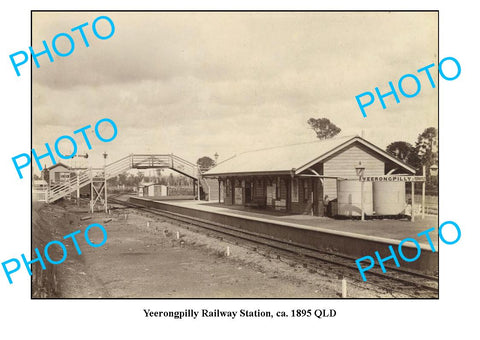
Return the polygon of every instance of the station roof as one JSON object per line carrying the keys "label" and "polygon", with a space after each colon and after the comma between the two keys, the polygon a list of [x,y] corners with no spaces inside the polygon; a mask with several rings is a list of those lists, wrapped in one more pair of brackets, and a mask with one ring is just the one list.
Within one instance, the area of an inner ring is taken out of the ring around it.
{"label": "station roof", "polygon": [[273,174],[290,174],[293,170],[297,175],[311,166],[341,151],[354,143],[359,143],[376,153],[383,158],[391,161],[409,172],[414,173],[415,169],[397,158],[359,136],[347,136],[309,142],[269,148],[245,152],[237,155],[220,163],[202,175],[206,177],[212,177],[224,175]]}

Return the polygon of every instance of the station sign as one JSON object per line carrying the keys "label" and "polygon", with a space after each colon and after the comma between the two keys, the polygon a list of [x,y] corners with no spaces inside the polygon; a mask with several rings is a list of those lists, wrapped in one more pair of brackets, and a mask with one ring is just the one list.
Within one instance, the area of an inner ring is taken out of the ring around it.
{"label": "station sign", "polygon": [[360,177],[360,181],[365,182],[422,182],[426,181],[426,177],[424,176],[415,176],[393,175],[387,175],[385,176],[368,176]]}

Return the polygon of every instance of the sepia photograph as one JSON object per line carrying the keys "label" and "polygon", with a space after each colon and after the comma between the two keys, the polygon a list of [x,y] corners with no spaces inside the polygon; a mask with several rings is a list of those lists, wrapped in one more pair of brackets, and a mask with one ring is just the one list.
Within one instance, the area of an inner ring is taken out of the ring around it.
{"label": "sepia photograph", "polygon": [[[32,256],[40,260],[31,262],[31,299],[439,299],[439,226],[439,78],[454,80],[456,58],[439,58],[439,11],[31,11],[31,84],[32,154],[13,158],[20,179],[31,166],[32,200]],[[29,67],[20,54],[13,56],[14,71],[21,75]]]}

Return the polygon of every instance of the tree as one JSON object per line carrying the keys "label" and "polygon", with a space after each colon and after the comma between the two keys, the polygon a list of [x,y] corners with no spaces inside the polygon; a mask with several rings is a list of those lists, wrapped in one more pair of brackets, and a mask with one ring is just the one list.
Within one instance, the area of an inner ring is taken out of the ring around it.
{"label": "tree", "polygon": [[112,186],[117,186],[118,184],[118,176],[114,176],[116,177],[113,177],[109,179],[108,180],[108,184]]}
{"label": "tree", "polygon": [[143,181],[145,180],[146,182],[144,173],[140,171],[140,173],[139,171],[135,177],[134,182],[134,184],[137,186]]}
{"label": "tree", "polygon": [[168,183],[167,178],[162,176],[159,181],[159,184],[164,185],[168,185]]}
{"label": "tree", "polygon": [[123,173],[120,173],[118,176],[118,180],[119,184],[123,185],[127,185],[127,174]]}
{"label": "tree", "polygon": [[417,169],[417,173],[419,176],[422,172],[422,167],[426,166],[426,188],[430,190],[438,190],[438,177],[430,175],[430,168],[433,164],[438,166],[438,149],[437,145],[438,139],[438,134],[437,129],[433,127],[426,128],[418,137],[414,149],[409,158],[409,163]]}
{"label": "tree", "polygon": [[341,132],[341,129],[334,124],[327,118],[320,118],[316,119],[314,118],[310,118],[307,122],[314,131],[319,139],[327,139],[331,138],[335,136]]}
{"label": "tree", "polygon": [[160,168],[156,169],[155,170],[155,183],[160,184],[161,184],[162,177],[162,173],[164,169]]}
{"label": "tree", "polygon": [[386,149],[387,152],[393,155],[404,162],[408,162],[411,155],[414,151],[414,147],[409,143],[404,141],[396,141],[389,144]]}
{"label": "tree", "polygon": [[436,148],[437,142],[437,129],[433,127],[428,127],[430,128],[425,129],[424,132],[419,135],[415,146],[417,153],[418,157],[424,158],[432,156],[434,152],[437,152]]}
{"label": "tree", "polygon": [[41,176],[43,180],[44,179],[47,183],[51,182],[49,180],[50,177],[49,176],[49,171],[45,166],[44,168],[41,172]]}
{"label": "tree", "polygon": [[200,170],[202,173],[212,168],[216,164],[214,160],[207,156],[203,156],[205,157],[202,157],[197,160],[197,165],[199,166]]}

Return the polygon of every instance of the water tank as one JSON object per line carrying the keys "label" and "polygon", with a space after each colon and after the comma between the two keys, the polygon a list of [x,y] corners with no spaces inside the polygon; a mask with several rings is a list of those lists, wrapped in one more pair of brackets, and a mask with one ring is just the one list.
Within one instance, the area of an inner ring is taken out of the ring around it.
{"label": "water tank", "polygon": [[[338,215],[351,217],[354,216],[361,216],[361,183],[357,180],[337,180],[337,201]],[[364,202],[364,213],[367,215],[373,215],[372,192],[372,182],[364,182],[363,196]]]}
{"label": "water tank", "polygon": [[396,215],[400,214],[404,211],[405,207],[405,182],[373,182],[373,198],[374,210],[376,215]]}

